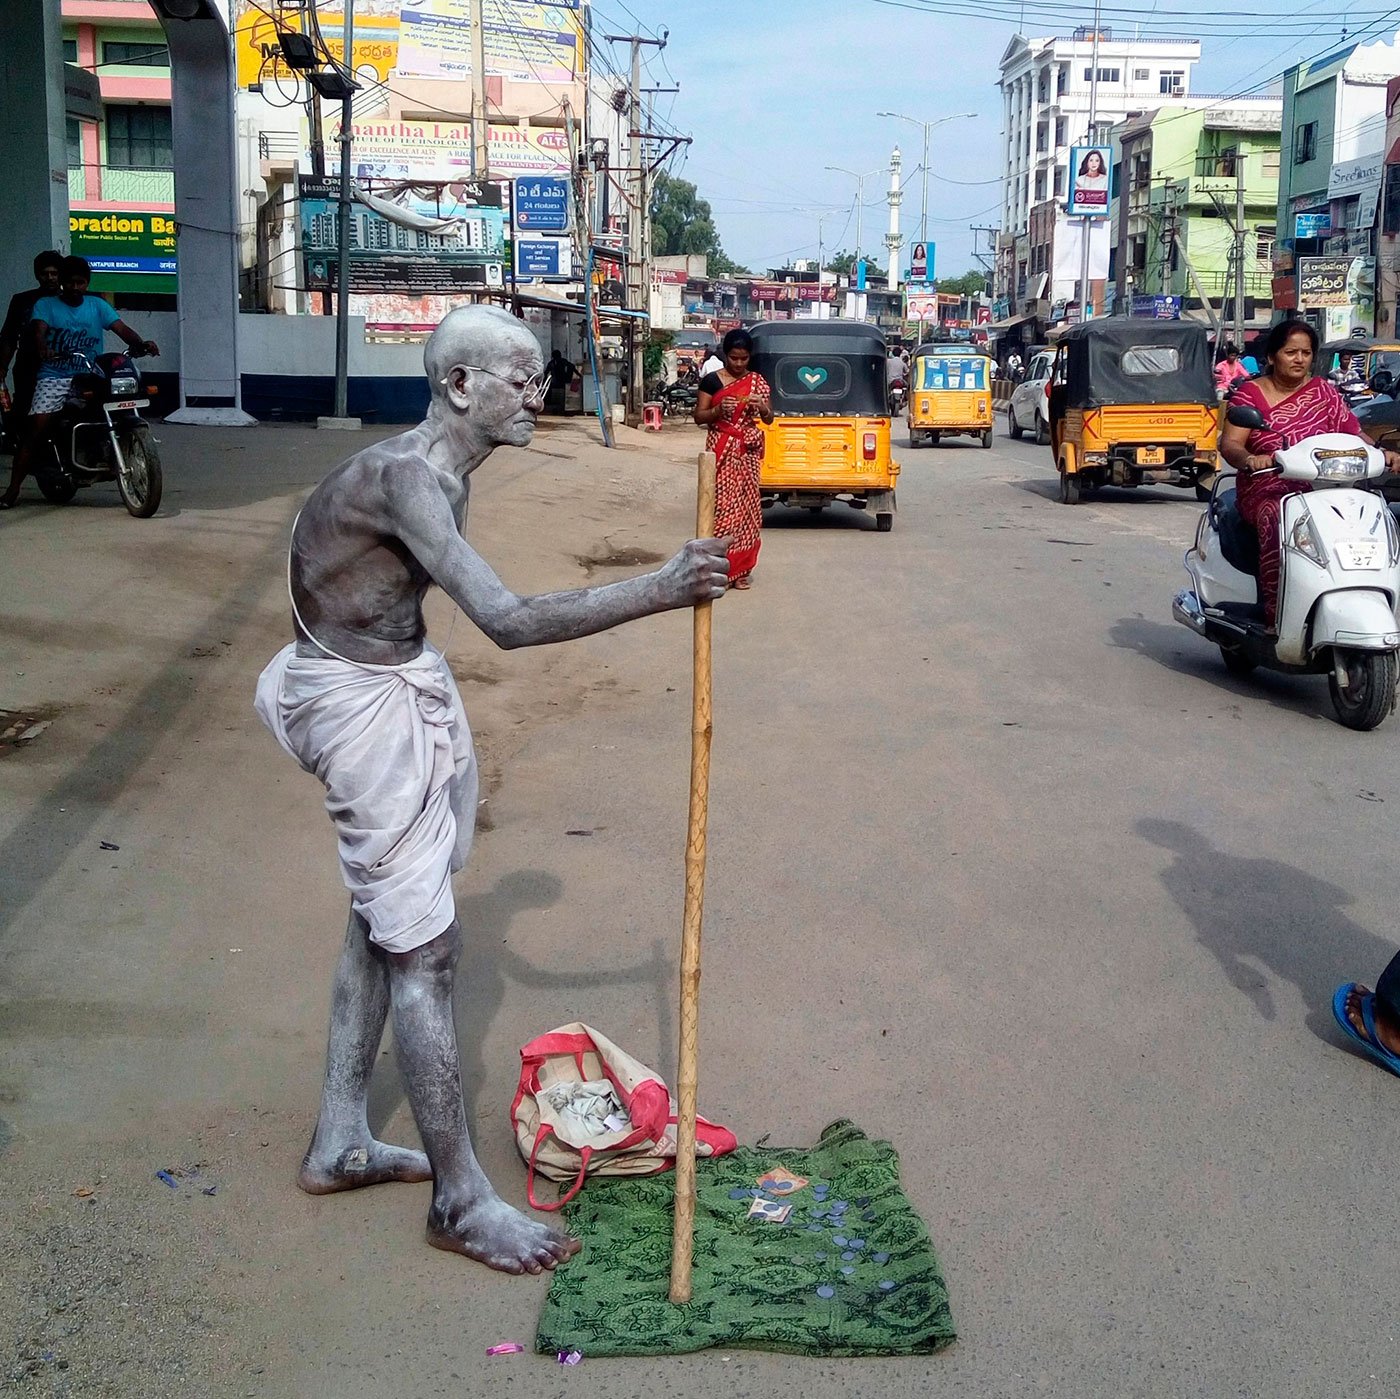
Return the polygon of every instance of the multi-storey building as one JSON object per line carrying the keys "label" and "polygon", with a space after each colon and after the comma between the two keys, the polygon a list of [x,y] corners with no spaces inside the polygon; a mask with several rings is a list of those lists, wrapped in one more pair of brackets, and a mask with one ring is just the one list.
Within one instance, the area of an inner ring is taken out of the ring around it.
{"label": "multi-storey building", "polygon": [[[1043,288],[1037,291],[1031,276],[1032,243],[1029,234],[1031,210],[1051,202],[1062,203],[1068,190],[1070,147],[1085,144],[1105,144],[1109,130],[1133,111],[1177,103],[1189,94],[1192,71],[1201,56],[1198,39],[1169,40],[1117,39],[1107,30],[1083,28],[1067,36],[1037,37],[1014,36],[1001,58],[999,83],[1004,106],[1004,181],[1001,236],[996,265],[994,292],[1002,318],[1025,314],[1022,302],[1045,299]],[[1095,113],[1091,131],[1091,100]]]}
{"label": "multi-storey building", "polygon": [[[1301,313],[1328,339],[1377,329],[1375,228],[1386,154],[1387,84],[1400,73],[1400,41],[1354,44],[1288,70],[1283,82],[1281,175],[1277,211],[1279,247],[1275,262],[1275,305]],[[1382,303],[1388,318],[1392,308]]]}
{"label": "multi-storey building", "polygon": [[1242,318],[1246,324],[1267,324],[1271,313],[1271,263],[1276,233],[1276,209],[1280,163],[1281,100],[1277,97],[1192,98],[1188,105],[1148,110],[1121,123],[1112,133],[1120,170],[1114,208],[1116,305],[1130,312],[1160,315],[1204,310],[1203,299],[1219,312],[1228,293],[1233,312],[1235,223],[1243,202],[1244,274]]}
{"label": "multi-storey building", "polygon": [[97,73],[101,95],[101,116],[97,123],[67,119],[68,173],[71,248],[94,264],[93,291],[111,295],[118,308],[174,309],[176,277],[170,59],[164,30],[146,0],[62,0],[64,61]]}

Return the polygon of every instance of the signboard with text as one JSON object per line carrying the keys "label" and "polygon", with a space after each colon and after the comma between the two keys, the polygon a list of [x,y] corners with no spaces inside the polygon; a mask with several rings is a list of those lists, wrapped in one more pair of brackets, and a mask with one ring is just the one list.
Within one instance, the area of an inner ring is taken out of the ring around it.
{"label": "signboard with text", "polygon": [[1347,257],[1300,257],[1298,261],[1298,304],[1307,309],[1347,306],[1351,303],[1348,288],[1348,278],[1351,271],[1352,259]]}
{"label": "signboard with text", "polygon": [[566,232],[569,227],[569,185],[565,179],[533,176],[516,179],[514,183],[514,215],[516,228],[524,230],[555,232]]}
{"label": "signboard with text", "polygon": [[1298,213],[1294,214],[1295,237],[1299,239],[1325,237],[1331,233],[1331,217],[1329,211],[1318,212]]}
{"label": "signboard with text", "polygon": [[1103,146],[1076,146],[1071,148],[1069,168],[1069,191],[1065,212],[1072,217],[1103,217],[1109,213],[1109,187],[1111,164],[1111,148]]}
{"label": "signboard with text", "polygon": [[572,269],[571,246],[567,240],[554,238],[542,238],[521,237],[515,242],[516,272],[520,278],[569,279]]}
{"label": "signboard with text", "polygon": [[158,213],[147,210],[74,210],[69,215],[70,246],[73,253],[88,259],[93,271],[91,290],[95,292],[134,292],[175,296],[177,277],[177,229],[174,213]]}

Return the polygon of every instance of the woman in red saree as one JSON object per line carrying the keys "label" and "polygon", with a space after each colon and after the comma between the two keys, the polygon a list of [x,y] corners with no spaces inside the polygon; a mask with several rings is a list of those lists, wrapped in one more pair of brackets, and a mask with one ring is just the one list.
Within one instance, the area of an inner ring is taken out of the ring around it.
{"label": "woman in red saree", "polygon": [[758,421],[772,424],[771,391],[763,377],[748,368],[753,345],[747,331],[734,329],[722,341],[723,368],[701,379],[693,421],[710,429],[705,447],[717,457],[715,537],[728,538],[731,587],[748,590],[760,550],[761,514],[759,474],[765,440]]}
{"label": "woman in red saree", "polygon": [[[1264,346],[1267,368],[1262,375],[1236,385],[1231,401],[1253,407],[1265,417],[1265,427],[1249,430],[1226,423],[1221,441],[1221,455],[1237,472],[1237,502],[1241,514],[1257,531],[1260,543],[1259,596],[1270,628],[1275,624],[1280,565],[1282,500],[1286,495],[1311,489],[1305,482],[1285,481],[1270,471],[1275,452],[1315,434],[1331,432],[1355,434],[1369,441],[1338,391],[1325,377],[1311,377],[1319,337],[1309,324],[1297,320],[1281,322],[1272,328]],[[1393,472],[1400,464],[1400,457],[1387,451],[1387,460]]]}

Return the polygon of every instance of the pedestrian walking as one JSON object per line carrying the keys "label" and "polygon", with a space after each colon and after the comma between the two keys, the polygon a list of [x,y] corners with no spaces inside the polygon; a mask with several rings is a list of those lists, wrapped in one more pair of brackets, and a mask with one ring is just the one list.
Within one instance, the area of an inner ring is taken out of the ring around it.
{"label": "pedestrian walking", "polygon": [[723,337],[723,368],[702,377],[693,418],[697,424],[709,427],[706,446],[717,458],[715,535],[729,539],[730,587],[747,591],[759,555],[762,518],[759,480],[765,438],[758,422],[772,424],[771,390],[765,379],[749,368],[753,342],[746,331],[736,328]]}

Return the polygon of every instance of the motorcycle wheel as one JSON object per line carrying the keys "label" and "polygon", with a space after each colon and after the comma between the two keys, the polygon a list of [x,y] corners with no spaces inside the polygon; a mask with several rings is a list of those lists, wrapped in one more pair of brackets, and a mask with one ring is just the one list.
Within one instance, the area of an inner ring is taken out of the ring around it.
{"label": "motorcycle wheel", "polygon": [[118,486],[121,497],[129,513],[136,518],[149,518],[155,514],[160,505],[163,487],[163,476],[158,452],[147,430],[143,429],[131,435],[122,445],[123,466],[118,472]]}
{"label": "motorcycle wheel", "polygon": [[1362,652],[1350,651],[1343,654],[1350,684],[1345,691],[1338,686],[1335,671],[1329,674],[1329,688],[1334,708],[1341,723],[1354,730],[1369,731],[1377,727],[1395,706],[1398,665],[1395,652]]}

